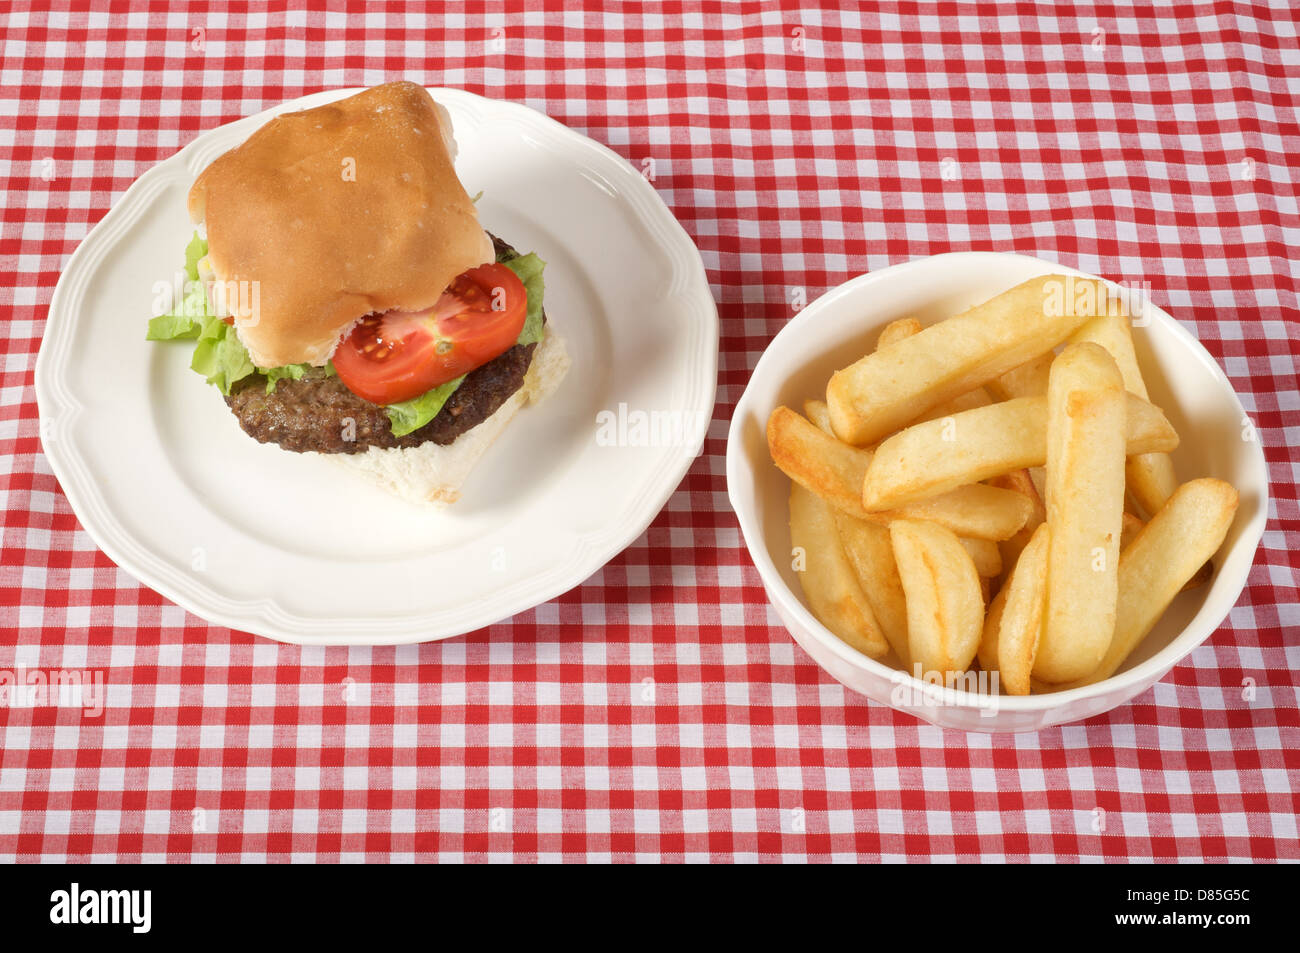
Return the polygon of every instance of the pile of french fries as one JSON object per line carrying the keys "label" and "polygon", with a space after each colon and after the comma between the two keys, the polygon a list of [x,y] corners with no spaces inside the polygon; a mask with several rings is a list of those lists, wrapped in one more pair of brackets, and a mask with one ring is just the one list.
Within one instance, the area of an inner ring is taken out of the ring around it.
{"label": "pile of french fries", "polygon": [[1012,695],[1057,691],[1106,680],[1120,668],[1181,590],[1205,583],[1237,509],[1237,491],[1224,481],[1203,477],[1179,485],[1169,455],[1180,439],[1161,409],[1151,403],[1136,358],[1126,303],[1102,282],[1062,274],[1033,278],[968,311],[927,327],[908,317],[885,326],[874,351],[830,377],[825,399],[805,401],[802,414],[783,406],[773,410],[766,431],[773,462],[791,478],[790,523],[793,557],[809,606],[827,628],[857,650],[930,680],[967,685],[974,666],[997,676],[979,681]]}

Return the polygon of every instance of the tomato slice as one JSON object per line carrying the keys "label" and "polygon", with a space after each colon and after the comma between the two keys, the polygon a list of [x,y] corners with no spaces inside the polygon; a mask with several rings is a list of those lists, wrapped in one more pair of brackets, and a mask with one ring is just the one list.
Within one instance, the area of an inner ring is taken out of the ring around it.
{"label": "tomato slice", "polygon": [[515,272],[500,264],[486,264],[465,272],[455,279],[432,308],[418,312],[393,311],[365,316],[339,344],[332,361],[341,381],[358,396],[377,404],[390,404],[408,400],[483,365],[511,347],[520,334],[527,314],[527,293]]}

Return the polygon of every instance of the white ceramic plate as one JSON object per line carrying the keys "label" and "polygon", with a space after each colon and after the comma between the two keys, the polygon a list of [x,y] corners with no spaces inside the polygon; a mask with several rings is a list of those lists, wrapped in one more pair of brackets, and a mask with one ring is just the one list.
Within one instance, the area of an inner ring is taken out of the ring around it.
{"label": "white ceramic plate", "polygon": [[[191,230],[185,210],[186,193],[201,169],[274,115],[342,98],[357,90],[321,92],[211,131],[141,177],[75,251],[54,293],[35,374],[44,450],[82,524],[109,557],[148,586],[209,621],[285,641],[314,644],[386,644],[434,640],[470,631],[551,599],[583,581],[636,538],[656,515],[698,454],[716,395],[718,316],[697,249],[645,179],[612,151],[521,105],[488,100],[459,90],[434,89],[434,96],[450,110],[459,146],[457,170],[470,195],[483,191],[478,210],[486,228],[546,260],[546,308],[572,355],[572,369],[554,396],[522,412],[476,467],[458,503],[446,510],[423,509],[389,496],[321,456],[291,454],[247,438],[217,392],[188,368],[192,345],[144,341],[157,283],[179,269]],[[669,446],[607,446],[597,440],[597,414],[658,411],[703,423]]]}
{"label": "white ceramic plate", "polygon": [[1243,424],[1246,415],[1226,376],[1195,338],[1164,311],[1148,304],[1149,325],[1134,329],[1134,343],[1152,401],[1162,407],[1183,439],[1173,458],[1180,480],[1209,475],[1231,482],[1240,492],[1239,512],[1215,561],[1216,571],[1210,585],[1180,595],[1122,669],[1111,678],[1085,688],[1027,697],[988,696],[932,686],[852,649],[819,623],[808,609],[790,558],[788,479],[770,462],[765,435],[766,419],[777,405],[800,408],[804,399],[823,393],[830,374],[870,351],[881,328],[890,321],[910,314],[928,325],[981,302],[1029,278],[1047,273],[1082,273],[1050,262],[1017,255],[978,252],[941,255],[897,265],[851,280],[813,302],[778,333],[761,357],[732,418],[727,449],[728,492],[749,550],[775,610],[798,643],[834,677],[856,692],[939,725],[979,731],[1031,730],[1090,717],[1125,703],[1161,678],[1219,627],[1244,587],[1267,518],[1267,471],[1260,443]]}

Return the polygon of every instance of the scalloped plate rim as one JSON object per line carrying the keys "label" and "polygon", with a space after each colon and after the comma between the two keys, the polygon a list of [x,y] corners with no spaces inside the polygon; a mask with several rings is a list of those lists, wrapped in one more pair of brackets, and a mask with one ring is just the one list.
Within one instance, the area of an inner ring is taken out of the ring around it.
{"label": "scalloped plate rim", "polygon": [[[68,349],[77,320],[63,315],[69,294],[80,292],[67,276],[92,271],[117,242],[126,240],[134,223],[149,206],[150,186],[177,172],[189,180],[196,174],[190,160],[208,150],[214,141],[257,126],[280,113],[330,102],[359,91],[352,87],[310,94],[206,131],[136,179],[74,250],[54,291],[34,374],[43,452],[81,525],[110,560],[149,587],[208,622],[289,643],[307,645],[392,645],[441,640],[479,629],[551,600],[583,582],[634,541],[656,517],[701,452],[703,442],[666,449],[642,486],[608,528],[574,536],[567,563],[519,580],[510,587],[512,598],[486,610],[461,607],[389,618],[313,618],[284,610],[273,597],[233,601],[202,584],[178,585],[159,579],[174,567],[148,551],[129,553],[134,540],[115,520],[94,488],[68,478],[82,460],[57,439],[52,453],[46,435],[64,430],[87,408],[51,366]],[[504,111],[512,123],[535,130],[554,154],[577,149],[591,157],[580,165],[617,187],[617,198],[646,233],[657,240],[673,271],[664,299],[680,308],[704,346],[701,360],[695,367],[677,370],[686,383],[681,401],[711,419],[716,398],[718,354],[718,313],[697,247],[650,184],[607,147],[520,103],[486,99],[462,89],[429,87],[434,96],[455,98],[467,112]],[[373,634],[362,638],[339,636],[333,631],[363,628]],[[105,512],[87,520],[97,505]]]}

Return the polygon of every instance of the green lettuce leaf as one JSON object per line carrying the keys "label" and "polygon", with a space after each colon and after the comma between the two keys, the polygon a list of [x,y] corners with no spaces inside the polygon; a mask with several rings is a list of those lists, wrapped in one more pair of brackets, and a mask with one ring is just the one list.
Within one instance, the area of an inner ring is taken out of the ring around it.
{"label": "green lettuce leaf", "polygon": [[269,368],[257,368],[262,373],[267,377],[266,391],[267,395],[273,393],[279,380],[284,379],[301,380],[311,366],[307,364],[296,364],[279,367]]}
{"label": "green lettuce leaf", "polygon": [[543,332],[543,296],[544,290],[543,271],[546,263],[533,253],[503,260],[500,263],[511,269],[525,286],[528,302],[527,317],[516,343],[523,345],[535,343],[541,339]]}
{"label": "green lettuce leaf", "polygon": [[283,379],[301,380],[308,371],[312,369],[312,365],[301,363],[286,366],[267,368],[257,368],[258,372],[266,376],[267,380],[265,392],[269,394],[273,393],[278,382]]}
{"label": "green lettuce leaf", "polygon": [[198,263],[207,254],[208,243],[195,231],[186,249],[186,274],[190,281],[199,281]]}
{"label": "green lettuce leaf", "polygon": [[460,385],[465,377],[461,376],[436,387],[413,399],[398,403],[386,405],[385,410],[391,422],[393,435],[399,437],[410,433],[424,426],[436,416],[451,395]]}
{"label": "green lettuce leaf", "polygon": [[266,391],[267,395],[273,393],[279,380],[286,379],[300,380],[304,378],[323,378],[335,376],[337,373],[331,360],[322,367],[304,363],[268,368],[257,367],[256,371],[267,378]]}
{"label": "green lettuce leaf", "polygon": [[[256,371],[246,350],[239,341],[233,328],[209,308],[203,283],[199,279],[198,262],[207,252],[207,242],[195,232],[186,250],[186,272],[189,288],[178,312],[151,320],[147,337],[155,340],[165,333],[172,338],[198,338],[190,367],[229,396],[232,384]],[[190,324],[185,326],[182,319],[188,319]]]}
{"label": "green lettuce leaf", "polygon": [[[181,307],[171,313],[160,315],[150,319],[146,335],[147,340],[155,341],[197,338],[201,330],[203,315],[201,310],[193,317],[188,311],[187,304],[193,296],[187,296]],[[202,297],[201,287],[198,296]]]}
{"label": "green lettuce leaf", "polygon": [[154,317],[149,322],[146,336],[147,340],[193,339],[199,337],[204,319],[210,316],[204,288],[198,277],[198,262],[207,252],[207,242],[195,232],[186,249],[186,261],[185,270],[187,281],[183,297],[180,303],[169,313]]}
{"label": "green lettuce leaf", "polygon": [[191,362],[191,368],[205,377],[208,382],[218,387],[224,395],[229,396],[233,384],[257,371],[244,347],[237,337],[234,328],[219,317],[211,316],[204,319]]}

